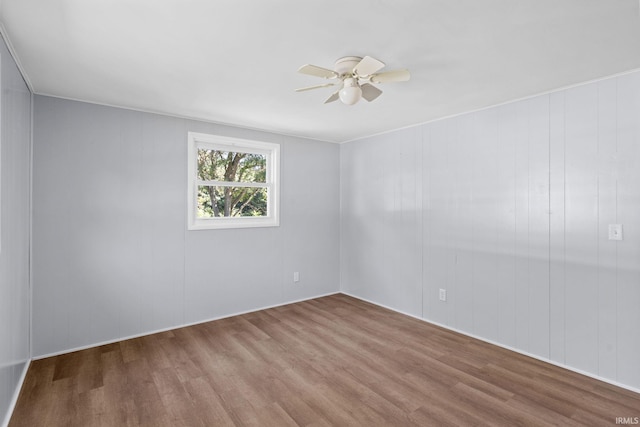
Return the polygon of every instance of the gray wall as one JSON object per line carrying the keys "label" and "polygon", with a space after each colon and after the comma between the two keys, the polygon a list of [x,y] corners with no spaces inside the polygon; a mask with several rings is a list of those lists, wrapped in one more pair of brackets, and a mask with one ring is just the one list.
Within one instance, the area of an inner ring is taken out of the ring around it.
{"label": "gray wall", "polygon": [[[341,285],[344,292],[609,380],[640,389],[640,137],[640,74],[638,72],[351,143],[341,146]],[[607,227],[615,222],[624,224],[624,241],[608,241]],[[439,289],[447,289],[447,302],[439,302]]]}
{"label": "gray wall", "polygon": [[[33,356],[37,357],[99,343],[339,291],[339,146],[331,144],[224,126],[40,96],[34,96],[33,253]],[[186,231],[186,162],[188,130],[281,143],[281,227],[222,230]],[[293,284],[293,271],[300,271],[300,283]]]}
{"label": "gray wall", "polygon": [[20,379],[30,357],[30,296],[29,273],[30,215],[31,94],[3,41],[0,41],[1,80],[0,129],[0,342],[0,425],[7,415],[12,400],[18,389]]}

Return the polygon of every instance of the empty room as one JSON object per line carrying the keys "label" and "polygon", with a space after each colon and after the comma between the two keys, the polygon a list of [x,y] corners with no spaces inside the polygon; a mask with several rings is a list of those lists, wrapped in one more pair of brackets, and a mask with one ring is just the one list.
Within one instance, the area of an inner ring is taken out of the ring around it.
{"label": "empty room", "polygon": [[0,426],[573,426],[640,425],[640,2],[636,0],[380,0],[341,2],[194,0],[0,0]]}

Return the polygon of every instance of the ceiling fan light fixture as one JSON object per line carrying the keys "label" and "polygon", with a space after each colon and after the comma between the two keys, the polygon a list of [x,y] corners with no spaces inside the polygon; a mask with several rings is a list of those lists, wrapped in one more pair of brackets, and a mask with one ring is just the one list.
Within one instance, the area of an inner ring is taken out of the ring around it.
{"label": "ceiling fan light fixture", "polygon": [[371,83],[379,83],[408,81],[410,77],[409,71],[405,69],[379,73],[378,71],[385,67],[384,63],[372,57],[347,56],[337,60],[333,70],[309,64],[304,65],[298,69],[300,73],[328,79],[335,79],[335,82],[296,89],[296,93],[314,89],[340,85],[340,89],[332,93],[324,102],[326,104],[339,100],[346,105],[354,105],[362,98],[369,102],[376,100],[383,92]]}
{"label": "ceiling fan light fixture", "polygon": [[344,81],[343,88],[339,92],[339,97],[342,103],[348,105],[352,105],[356,103],[361,99],[362,95],[362,91],[355,78],[345,78]]}

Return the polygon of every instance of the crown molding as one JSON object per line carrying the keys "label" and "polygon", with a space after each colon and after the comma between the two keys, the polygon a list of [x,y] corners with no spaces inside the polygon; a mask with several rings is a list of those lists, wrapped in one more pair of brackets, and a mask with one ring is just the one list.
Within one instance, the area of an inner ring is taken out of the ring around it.
{"label": "crown molding", "polygon": [[0,35],[4,41],[6,46],[18,69],[22,77],[31,93],[35,93],[33,86],[25,69],[22,65],[18,55],[9,37],[6,29],[0,17]]}

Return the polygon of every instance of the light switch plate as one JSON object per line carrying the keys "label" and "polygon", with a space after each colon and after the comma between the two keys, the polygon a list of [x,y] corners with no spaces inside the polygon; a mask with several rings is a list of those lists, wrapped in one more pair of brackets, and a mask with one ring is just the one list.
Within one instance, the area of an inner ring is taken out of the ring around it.
{"label": "light switch plate", "polygon": [[609,224],[608,229],[608,239],[611,240],[615,240],[619,241],[624,239],[623,238],[622,224]]}

